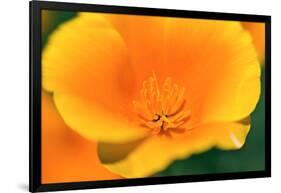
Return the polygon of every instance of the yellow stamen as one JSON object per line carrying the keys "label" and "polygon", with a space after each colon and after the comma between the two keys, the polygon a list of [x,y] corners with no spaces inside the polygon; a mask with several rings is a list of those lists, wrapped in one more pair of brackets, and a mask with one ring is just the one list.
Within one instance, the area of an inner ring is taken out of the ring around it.
{"label": "yellow stamen", "polygon": [[153,75],[143,82],[142,90],[141,88],[140,93],[140,99],[137,101],[133,101],[134,106],[137,114],[140,119],[140,123],[147,128],[151,129],[152,133],[157,134],[169,133],[175,129],[185,129],[181,128],[190,116],[190,110],[185,109],[185,87],[180,87],[176,84],[172,82],[171,78],[167,77],[160,89],[158,82],[154,73]]}

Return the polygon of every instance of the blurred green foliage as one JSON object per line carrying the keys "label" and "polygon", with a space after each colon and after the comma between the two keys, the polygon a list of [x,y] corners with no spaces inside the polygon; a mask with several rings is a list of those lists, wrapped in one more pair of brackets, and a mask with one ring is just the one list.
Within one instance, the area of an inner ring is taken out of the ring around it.
{"label": "blurred green foliage", "polygon": [[[241,149],[232,151],[224,151],[217,149],[212,149],[207,152],[192,156],[184,160],[174,161],[168,168],[154,175],[157,176],[164,176],[187,175],[197,174],[220,173],[234,172],[249,171],[257,171],[265,169],[265,105],[264,91],[265,83],[264,72],[261,79],[262,83],[262,87],[261,96],[258,104],[255,110],[251,116],[251,129],[248,135],[245,145]],[[62,23],[76,16],[76,12],[60,12],[52,11],[49,13],[54,14],[54,16],[47,32],[42,37],[42,42],[43,48],[46,43],[50,34]]]}

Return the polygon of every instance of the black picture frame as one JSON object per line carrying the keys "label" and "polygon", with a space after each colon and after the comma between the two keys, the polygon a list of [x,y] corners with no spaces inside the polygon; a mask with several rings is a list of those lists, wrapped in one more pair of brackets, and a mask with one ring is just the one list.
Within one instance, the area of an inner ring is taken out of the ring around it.
{"label": "black picture frame", "polygon": [[[82,189],[99,188],[116,187],[146,185],[190,182],[207,181],[252,178],[271,177],[271,17],[266,15],[252,15],[244,14],[224,13],[180,10],[131,7],[115,6],[58,2],[36,1],[31,1],[30,4],[30,76],[30,116],[30,145],[30,157],[29,166],[30,170],[29,185],[29,191],[34,192],[64,190],[69,190]],[[266,129],[265,134],[265,170],[261,171],[255,171],[231,173],[207,174],[179,176],[155,177],[136,179],[127,179],[117,180],[97,181],[49,184],[42,184],[40,179],[41,175],[41,90],[41,9],[71,11],[97,12],[110,13],[118,13],[138,15],[163,16],[175,17],[196,18],[223,20],[250,21],[255,22],[265,22],[266,29],[265,63],[266,63],[265,74],[265,125]]]}

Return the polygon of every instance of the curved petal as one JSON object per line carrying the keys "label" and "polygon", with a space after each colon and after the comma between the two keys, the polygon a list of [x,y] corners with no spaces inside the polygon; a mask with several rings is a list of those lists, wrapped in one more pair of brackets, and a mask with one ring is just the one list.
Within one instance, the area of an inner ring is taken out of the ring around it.
{"label": "curved petal", "polygon": [[254,110],[260,95],[260,68],[256,52],[249,33],[243,29],[239,22],[195,19],[170,19],[167,25],[167,55],[166,67],[168,76],[170,76],[177,82],[181,83],[185,86],[187,95],[187,104],[191,110],[191,120],[192,124],[217,122],[221,121],[226,122],[237,121],[246,117]]}
{"label": "curved petal", "polygon": [[189,131],[180,138],[171,138],[155,136],[143,140],[130,143],[130,148],[124,148],[126,145],[112,144],[106,144],[108,145],[100,144],[98,146],[98,154],[103,164],[110,170],[127,178],[138,178],[150,176],[164,169],[176,159],[185,159],[193,154],[197,154],[206,151],[211,148],[216,146],[222,149],[238,149],[242,147],[244,143],[250,127],[248,119],[239,122],[219,123],[214,123],[201,126]]}
{"label": "curved petal", "polygon": [[243,27],[250,32],[251,35],[253,40],[253,44],[254,44],[258,54],[259,59],[262,65],[264,63],[265,51],[265,23],[247,22],[242,22]]}
{"label": "curved petal", "polygon": [[86,140],[68,128],[59,115],[53,102],[51,94],[47,94],[46,92],[42,92],[42,174],[41,179],[43,184],[49,183],[68,182],[103,180],[120,179],[121,177],[108,171],[100,162],[96,150],[97,146],[95,142]]}
{"label": "curved petal", "polygon": [[72,95],[54,94],[54,100],[58,110],[67,124],[71,126],[72,129],[88,139],[101,141],[108,142],[124,142],[137,139],[142,138],[148,134],[148,130],[137,125],[131,121],[123,115],[117,114],[109,111],[95,103],[95,101],[88,101]]}
{"label": "curved petal", "polygon": [[217,146],[222,149],[226,150],[237,149],[241,148],[244,144],[246,140],[246,138],[250,130],[251,125],[250,124],[250,119],[249,117],[245,119],[238,122],[234,122],[225,124],[212,124],[208,126],[209,128],[210,129],[215,128],[213,129],[216,134],[216,136]]}
{"label": "curved petal", "polygon": [[[127,48],[120,35],[113,29],[111,24],[103,17],[98,14],[93,14],[90,18],[86,15],[81,15],[62,25],[52,35],[43,53],[43,88],[54,93],[56,104],[66,124],[83,136],[89,139],[121,141],[128,139],[135,139],[138,134],[143,134],[145,130],[141,130],[135,127],[126,126],[114,117],[117,116],[127,119],[130,114],[127,110],[131,106],[131,98],[134,92],[135,85],[134,72],[129,63]],[[120,128],[115,126],[109,120],[116,120]],[[126,133],[121,135],[122,131]]]}

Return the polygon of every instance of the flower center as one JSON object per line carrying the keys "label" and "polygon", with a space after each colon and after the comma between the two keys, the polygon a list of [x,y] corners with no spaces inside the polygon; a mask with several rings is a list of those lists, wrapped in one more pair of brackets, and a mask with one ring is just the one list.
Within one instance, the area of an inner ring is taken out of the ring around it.
{"label": "flower center", "polygon": [[153,75],[143,82],[142,90],[141,88],[140,93],[140,99],[137,101],[133,101],[134,107],[142,125],[150,129],[155,134],[163,134],[170,135],[172,131],[176,132],[183,131],[183,133],[185,129],[183,126],[186,121],[190,118],[190,110],[185,109],[185,87],[180,87],[176,84],[172,82],[171,78],[166,78],[162,86],[160,88],[156,77],[154,73]]}

